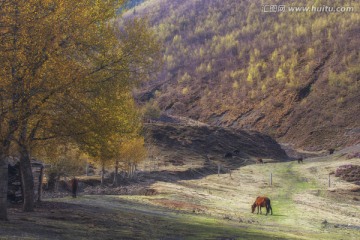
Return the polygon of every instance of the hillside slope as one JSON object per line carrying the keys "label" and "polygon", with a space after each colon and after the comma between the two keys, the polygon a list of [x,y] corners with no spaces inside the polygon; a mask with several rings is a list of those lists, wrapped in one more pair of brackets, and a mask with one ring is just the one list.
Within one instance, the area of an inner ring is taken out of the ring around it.
{"label": "hillside slope", "polygon": [[[168,113],[189,117],[213,125],[256,130],[269,134],[281,141],[312,150],[343,146],[358,143],[360,138],[360,73],[360,57],[359,53],[360,37],[360,2],[346,0],[309,2],[304,0],[290,2],[279,0],[271,1],[272,5],[285,5],[287,11],[275,13],[263,12],[261,1],[217,0],[148,0],[125,15],[123,19],[146,15],[164,45],[164,71],[157,78],[143,86],[138,92],[139,100],[152,102]],[[347,12],[328,13],[330,12],[309,11],[290,12],[290,6],[329,7],[353,7]]]}
{"label": "hillside slope", "polygon": [[[158,176],[165,181],[179,179],[184,179],[201,178],[218,172],[218,166],[221,166],[220,173],[226,173],[246,165],[253,164],[257,161],[257,158],[263,158],[266,163],[285,161],[290,159],[278,143],[269,136],[253,131],[247,131],[218,127],[204,126],[195,126],[179,124],[161,123],[145,124],[144,130],[146,135],[148,150],[150,155],[146,162],[140,168],[144,170],[149,170],[154,171],[151,177]],[[158,174],[160,170],[162,174]]]}

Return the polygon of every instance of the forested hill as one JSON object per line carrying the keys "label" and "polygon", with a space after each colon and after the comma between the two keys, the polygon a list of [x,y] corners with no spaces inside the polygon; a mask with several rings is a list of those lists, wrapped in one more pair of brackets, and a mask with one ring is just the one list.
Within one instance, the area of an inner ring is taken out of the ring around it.
{"label": "forested hill", "polygon": [[[127,13],[124,18],[146,15],[164,45],[164,70],[160,76],[149,83],[141,89],[139,99],[157,104],[161,109],[171,114],[189,117],[210,124],[215,125],[258,130],[271,135],[282,141],[313,149],[335,147],[353,144],[360,141],[360,57],[359,53],[360,39],[360,2],[343,0],[331,1],[308,1],[304,0],[292,1],[272,0],[270,5],[285,5],[285,12],[270,12],[270,6],[264,6],[266,1],[222,0],[148,0]],[[339,9],[347,12],[326,12],[325,7],[350,7],[350,10]],[[290,6],[297,7],[310,7],[309,11],[300,10],[291,13]]]}

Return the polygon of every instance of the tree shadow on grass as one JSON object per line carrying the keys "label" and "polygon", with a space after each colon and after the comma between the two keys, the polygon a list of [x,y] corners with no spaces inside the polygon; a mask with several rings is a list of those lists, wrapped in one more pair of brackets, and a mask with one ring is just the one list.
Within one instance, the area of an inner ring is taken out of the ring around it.
{"label": "tree shadow on grass", "polygon": [[[2,237],[48,239],[54,239],[53,236],[57,236],[60,239],[133,239],[264,239],[274,237],[273,233],[267,232],[259,232],[255,229],[251,230],[248,225],[238,225],[233,222],[228,224],[210,217],[200,216],[186,212],[176,212],[160,207],[156,207],[141,203],[135,203],[129,200],[106,196],[89,196],[75,200],[70,198],[58,199],[51,202],[45,202],[37,208],[35,212],[27,215],[25,219],[22,212],[12,212],[12,220],[2,227]],[[276,239],[286,239],[277,237]]]}

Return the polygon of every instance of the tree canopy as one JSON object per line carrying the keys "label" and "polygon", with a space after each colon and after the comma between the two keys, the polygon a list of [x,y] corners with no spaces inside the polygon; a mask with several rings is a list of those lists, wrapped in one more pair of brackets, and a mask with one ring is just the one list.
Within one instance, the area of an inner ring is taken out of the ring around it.
{"label": "tree canopy", "polygon": [[[38,140],[65,139],[79,145],[79,148],[95,156],[109,153],[111,139],[135,131],[140,126],[130,90],[139,82],[146,79],[147,75],[156,70],[159,48],[153,33],[146,28],[146,21],[135,19],[120,27],[111,22],[123,1],[111,0],[92,1],[82,0],[77,1],[67,0],[36,0],[18,1],[2,0],[0,4],[0,62],[3,67],[0,70],[0,123],[1,151],[0,166],[4,165],[12,142],[16,145],[22,162],[23,184],[25,188],[24,210],[32,210],[32,199],[27,200],[26,195],[32,191],[32,186],[27,186],[32,179],[30,163],[31,149],[39,146]],[[6,176],[5,169],[0,174]],[[2,214],[1,220],[7,217]]]}

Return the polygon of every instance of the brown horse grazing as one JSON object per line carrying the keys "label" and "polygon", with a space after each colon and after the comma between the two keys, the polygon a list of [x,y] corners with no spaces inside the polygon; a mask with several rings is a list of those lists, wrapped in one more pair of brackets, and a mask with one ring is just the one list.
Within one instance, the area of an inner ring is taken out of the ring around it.
{"label": "brown horse grazing", "polygon": [[271,216],[273,213],[272,208],[270,203],[270,199],[266,197],[260,197],[260,196],[256,198],[256,200],[252,206],[252,213],[254,213],[256,206],[257,208],[257,214],[259,214],[259,208],[260,210],[260,214],[262,214],[261,209],[262,207],[266,207],[266,216],[271,210]]}
{"label": "brown horse grazing", "polygon": [[72,197],[75,198],[76,198],[78,186],[78,180],[74,177],[71,181],[71,185]]}

